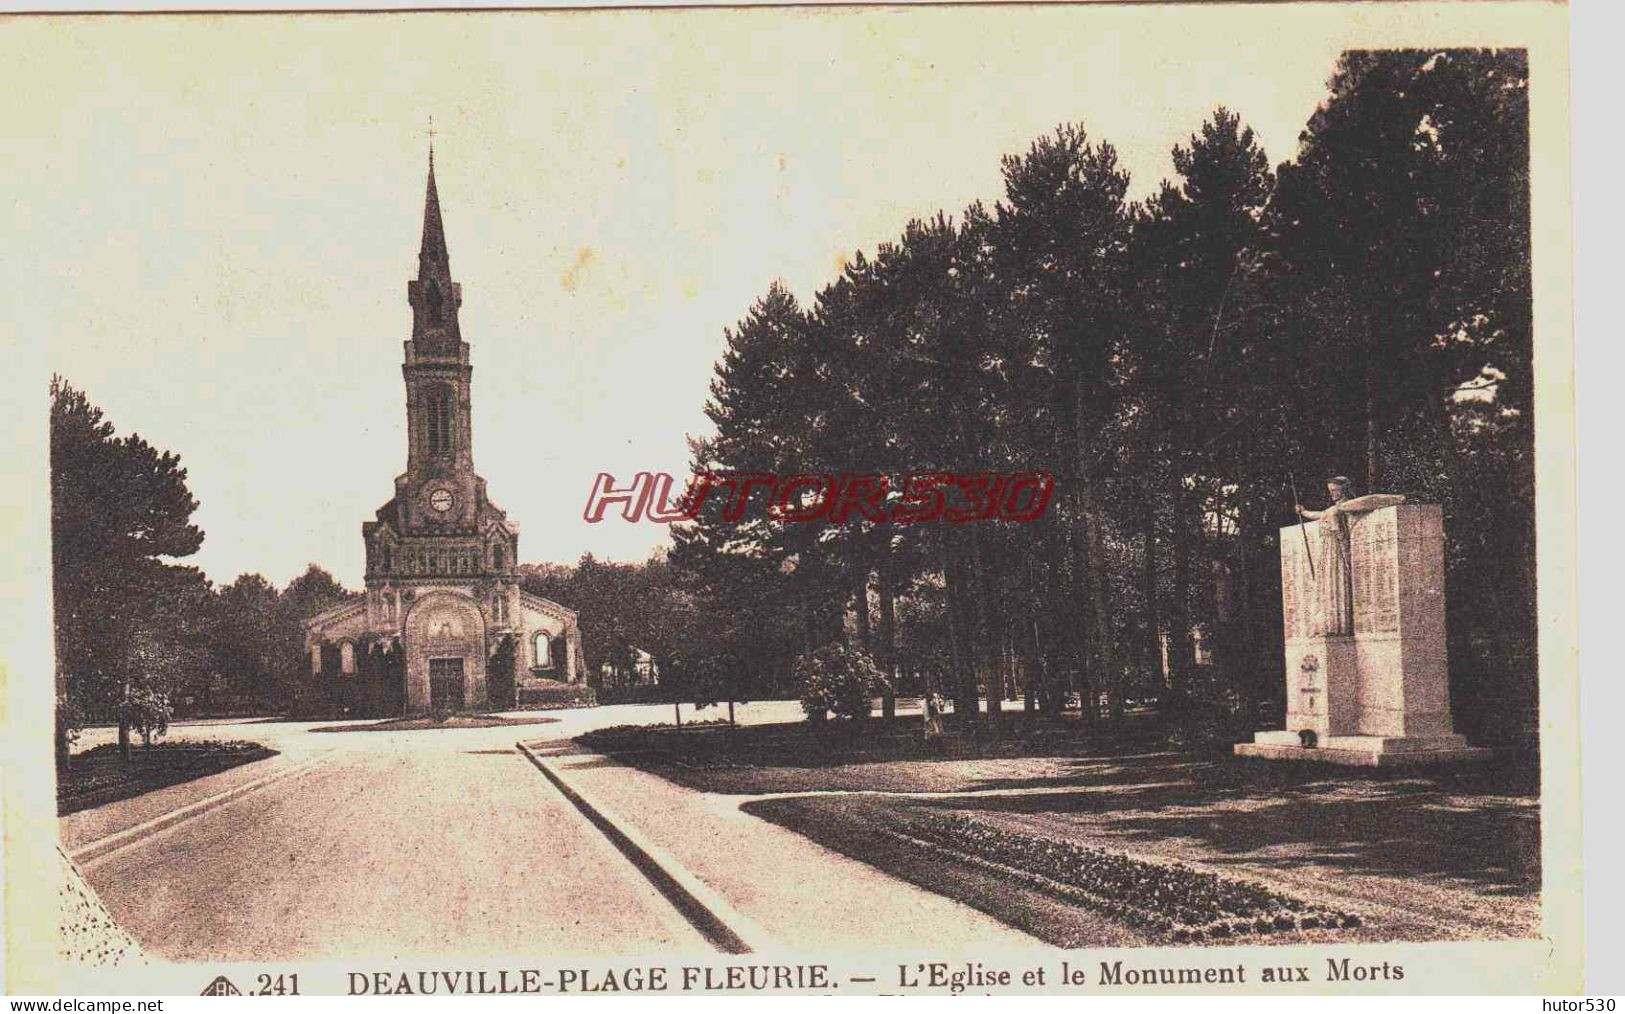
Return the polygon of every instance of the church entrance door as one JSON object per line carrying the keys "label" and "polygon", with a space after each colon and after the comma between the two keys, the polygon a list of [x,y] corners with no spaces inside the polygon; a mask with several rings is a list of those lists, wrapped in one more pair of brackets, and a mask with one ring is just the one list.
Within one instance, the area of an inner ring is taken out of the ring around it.
{"label": "church entrance door", "polygon": [[464,659],[460,658],[431,658],[429,662],[430,706],[434,711],[461,711],[465,705]]}

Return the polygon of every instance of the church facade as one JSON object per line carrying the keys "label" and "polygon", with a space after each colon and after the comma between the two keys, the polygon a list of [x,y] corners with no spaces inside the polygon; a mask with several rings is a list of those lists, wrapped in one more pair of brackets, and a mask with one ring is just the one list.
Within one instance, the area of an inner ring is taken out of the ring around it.
{"label": "church facade", "polygon": [[470,347],[459,330],[460,285],[452,280],[431,151],[417,279],[407,282],[414,324],[404,352],[408,445],[406,471],[394,480],[394,496],[361,528],[366,552],[365,596],[317,615],[305,622],[305,643],[317,698],[360,714],[383,715],[512,708],[537,701],[569,699],[556,692],[584,683],[586,672],[576,614],[562,605],[524,592],[517,583],[518,527],[488,498],[485,480],[475,472],[472,455]]}

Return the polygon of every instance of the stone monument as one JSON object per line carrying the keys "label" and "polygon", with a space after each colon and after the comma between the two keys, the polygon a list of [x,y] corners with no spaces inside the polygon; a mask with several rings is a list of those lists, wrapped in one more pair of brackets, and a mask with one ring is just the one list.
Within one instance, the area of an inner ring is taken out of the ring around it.
{"label": "stone monument", "polygon": [[1374,766],[1484,759],[1491,751],[1472,747],[1452,730],[1446,645],[1442,508],[1405,502],[1404,496],[1376,494],[1345,500],[1334,490],[1334,502],[1325,512],[1303,511],[1305,521],[1280,529],[1287,694],[1286,729],[1256,733],[1254,742],[1236,745],[1236,755]]}

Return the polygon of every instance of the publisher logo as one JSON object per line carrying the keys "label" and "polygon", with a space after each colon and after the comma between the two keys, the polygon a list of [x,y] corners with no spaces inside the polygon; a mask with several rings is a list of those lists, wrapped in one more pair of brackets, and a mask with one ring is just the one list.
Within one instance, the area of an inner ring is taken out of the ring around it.
{"label": "publisher logo", "polygon": [[199,995],[204,996],[234,996],[241,995],[240,991],[225,975],[220,975],[210,982]]}

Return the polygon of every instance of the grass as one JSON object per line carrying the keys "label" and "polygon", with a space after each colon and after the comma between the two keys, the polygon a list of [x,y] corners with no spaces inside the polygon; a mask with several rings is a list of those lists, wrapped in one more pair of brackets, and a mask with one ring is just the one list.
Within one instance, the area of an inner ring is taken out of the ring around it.
{"label": "grass", "polygon": [[57,796],[59,816],[121,800],[275,756],[276,751],[256,743],[241,741],[207,741],[161,742],[149,747],[133,746],[129,762],[122,759],[117,744],[105,744],[74,755],[70,765],[58,768]]}
{"label": "grass", "polygon": [[1078,720],[1042,721],[1019,712],[1004,715],[1001,732],[956,732],[928,742],[919,716],[854,721],[800,722],[734,727],[685,723],[681,730],[668,726],[617,726],[586,733],[576,739],[584,747],[703,791],[744,794],[792,791],[950,791],[980,787],[972,766],[942,763],[990,761],[995,768],[1031,758],[1070,758],[1104,751],[1117,753],[1158,747],[1156,728],[1148,721],[1134,721],[1108,735],[1087,728]]}

